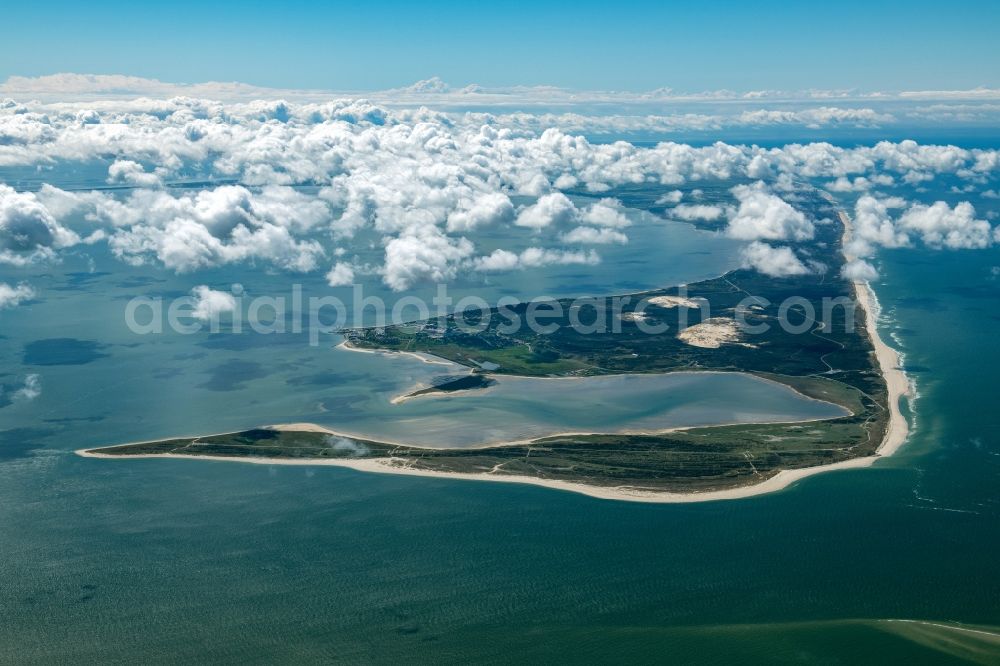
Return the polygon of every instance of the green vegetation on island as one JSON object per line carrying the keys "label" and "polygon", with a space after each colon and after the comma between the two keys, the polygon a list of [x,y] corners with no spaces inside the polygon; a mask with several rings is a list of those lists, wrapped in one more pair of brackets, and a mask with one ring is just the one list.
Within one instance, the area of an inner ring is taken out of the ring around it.
{"label": "green vegetation on island", "polygon": [[[701,427],[649,434],[594,434],[554,436],[517,444],[455,449],[403,446],[313,432],[267,430],[112,447],[98,450],[105,455],[169,454],[315,459],[373,458],[392,466],[414,470],[525,476],[603,486],[676,491],[722,489],[759,482],[783,470],[825,465],[875,453],[885,434],[889,417],[887,392],[852,284],[840,276],[842,230],[827,202],[818,196],[801,203],[818,222],[812,247],[824,248],[823,256],[804,256],[823,271],[781,279],[745,269],[678,288],[581,301],[570,299],[449,315],[443,318],[379,328],[345,330],[347,344],[357,348],[428,353],[469,367],[472,373],[405,396],[476,389],[491,383],[490,375],[569,376],[707,370],[748,372],[789,386],[806,396],[844,406],[851,415],[822,421]],[[541,332],[524,324],[531,311],[547,330]]]}
{"label": "green vegetation on island", "polygon": [[432,386],[414,391],[404,396],[405,399],[434,394],[445,394],[485,388],[495,384],[495,380],[486,375],[478,373],[471,373],[467,375],[441,378]]}

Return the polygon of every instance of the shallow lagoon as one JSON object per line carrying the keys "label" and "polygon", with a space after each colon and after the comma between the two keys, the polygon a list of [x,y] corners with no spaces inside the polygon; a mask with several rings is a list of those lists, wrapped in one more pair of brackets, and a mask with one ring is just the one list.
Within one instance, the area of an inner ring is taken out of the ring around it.
{"label": "shallow lagoon", "polygon": [[834,418],[848,413],[835,405],[807,398],[782,385],[746,374],[709,372],[682,372],[667,374],[598,376],[578,378],[544,378],[500,377],[491,388],[448,395],[427,395],[398,404],[375,404],[354,420],[337,419],[332,425],[372,439],[435,447],[463,447],[523,440],[561,433],[647,431],[689,426]]}

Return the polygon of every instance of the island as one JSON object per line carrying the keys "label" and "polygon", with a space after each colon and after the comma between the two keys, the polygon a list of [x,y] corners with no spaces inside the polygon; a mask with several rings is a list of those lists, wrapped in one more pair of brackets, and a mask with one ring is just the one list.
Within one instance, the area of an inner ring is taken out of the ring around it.
{"label": "island", "polygon": [[[544,303],[520,303],[502,315],[497,310],[457,313],[429,321],[343,331],[345,349],[430,355],[468,367],[469,372],[397,397],[397,401],[482,390],[507,376],[553,377],[688,371],[743,372],[786,385],[804,396],[842,406],[848,415],[810,422],[723,425],[638,433],[571,433],[531,440],[465,448],[433,448],[378,441],[309,424],[274,425],[240,432],[135,443],[78,451],[81,455],[105,458],[186,457],[274,464],[330,464],[364,471],[536,484],[607,498],[653,502],[698,501],[744,497],[780,489],[809,474],[868,465],[899,448],[906,436],[907,424],[898,404],[909,388],[897,354],[882,342],[877,331],[878,303],[869,284],[840,277],[852,220],[828,197],[817,191],[811,203],[819,223],[812,247],[828,248],[826,255],[812,258],[823,270],[783,279],[744,269],[685,286],[596,299],[582,306],[577,298]],[[538,307],[549,307],[548,330],[505,329],[504,322]],[[781,318],[792,323],[795,330],[777,324]],[[663,333],[648,332],[659,325]]]}

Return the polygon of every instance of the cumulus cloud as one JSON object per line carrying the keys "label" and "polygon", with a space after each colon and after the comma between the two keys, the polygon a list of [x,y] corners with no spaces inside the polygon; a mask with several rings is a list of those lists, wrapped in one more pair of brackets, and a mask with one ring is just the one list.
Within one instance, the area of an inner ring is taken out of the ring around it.
{"label": "cumulus cloud", "polygon": [[706,221],[713,221],[721,218],[725,212],[722,206],[697,204],[692,204],[688,205],[679,205],[673,208],[669,211],[671,216],[687,221],[693,221],[697,220]]}
{"label": "cumulus cloud", "polygon": [[[534,204],[524,207],[519,213],[515,222],[517,226],[540,229],[553,225],[560,226],[580,222],[597,227],[614,228],[623,228],[631,224],[618,200],[611,198],[605,198],[583,209],[578,209],[569,198],[559,191],[541,196]],[[605,233],[604,238],[621,238],[622,234],[615,236]]]}
{"label": "cumulus cloud", "polygon": [[27,192],[21,193],[6,185],[0,183],[0,263],[23,265],[36,261],[54,257],[56,250],[74,245],[81,241],[76,234],[59,224],[47,208],[39,201],[34,193]]}
{"label": "cumulus cloud", "polygon": [[752,185],[742,185],[732,188],[739,205],[728,222],[727,232],[731,237],[743,240],[785,240],[804,241],[813,237],[814,227],[804,214],[794,208],[781,198],[769,191],[764,183],[759,181]]}
{"label": "cumulus cloud", "polygon": [[[825,184],[830,190],[861,192],[876,202],[867,219],[856,210],[855,256],[868,257],[875,248],[921,241],[932,247],[981,247],[998,233],[964,206],[891,207],[877,190],[947,176],[963,191],[996,191],[1000,151],[901,141],[845,148],[822,142],[769,148],[712,143],[701,147],[666,141],[651,145],[592,141],[574,132],[601,129],[614,133],[687,127],[716,128],[731,123],[875,123],[885,121],[860,104],[839,110],[825,98],[811,108],[758,109],[771,93],[748,97],[756,107],[739,106],[727,119],[704,114],[593,116],[572,111],[558,114],[428,108],[407,103],[422,96],[482,98],[483,90],[424,83],[372,101],[319,95],[253,98],[251,89],[231,88],[235,101],[221,102],[190,87],[166,94],[168,84],[138,80],[73,76],[53,79],[12,81],[22,90],[98,91],[94,101],[79,103],[0,100],[0,167],[39,168],[89,161],[106,164],[108,181],[136,189],[69,193],[46,185],[37,192],[19,192],[0,185],[0,262],[20,264],[57,257],[66,247],[105,239],[114,254],[132,265],[155,262],[182,273],[240,262],[261,264],[270,269],[309,272],[330,268],[328,245],[381,238],[387,254],[380,273],[392,288],[453,276],[476,264],[475,234],[484,229],[511,225],[529,230],[557,230],[551,235],[571,243],[621,243],[630,218],[614,198],[577,205],[559,189],[578,188],[601,194],[622,186],[667,188],[658,205],[676,205],[684,199],[679,186],[737,178],[768,181],[734,188],[735,205],[678,205],[673,214],[684,219],[727,219],[731,237],[774,244],[803,242],[813,237],[813,223],[790,204],[789,187],[803,181]],[[238,183],[186,189],[167,187],[192,175]],[[145,94],[112,98],[116,86]],[[661,91],[644,98],[656,103],[676,95]]]}
{"label": "cumulus cloud", "polygon": [[896,121],[895,117],[887,113],[880,113],[870,108],[844,108],[821,106],[820,107],[793,111],[785,110],[766,110],[744,111],[738,118],[739,124],[752,125],[799,124],[812,128],[844,124],[856,127],[873,127]]}
{"label": "cumulus cloud", "polygon": [[592,250],[588,252],[564,251],[532,247],[525,250],[519,254],[505,250],[496,250],[489,255],[476,258],[472,264],[478,270],[484,272],[504,272],[527,268],[535,268],[553,265],[586,264],[592,265],[600,262],[600,256]]}
{"label": "cumulus cloud", "polygon": [[683,192],[680,190],[673,190],[658,197],[655,202],[656,205],[675,204],[679,203],[683,197]]}
{"label": "cumulus cloud", "polygon": [[200,285],[193,288],[191,292],[194,302],[191,316],[198,320],[205,321],[216,319],[223,313],[230,313],[236,310],[236,299],[231,293],[212,289],[205,285]]}
{"label": "cumulus cloud", "polygon": [[50,96],[60,100],[73,99],[90,99],[102,97],[123,98],[143,96],[205,95],[221,98],[272,95],[280,91],[237,83],[222,83],[212,82],[197,84],[177,84],[146,78],[122,75],[102,75],[67,73],[33,77],[11,76],[0,86],[0,93],[12,95]]}
{"label": "cumulus cloud", "polygon": [[855,205],[855,214],[852,226],[852,236],[847,248],[849,254],[862,257],[871,256],[876,246],[887,247],[902,247],[909,243],[909,239],[905,234],[898,232],[890,216],[890,209],[902,207],[906,202],[899,198],[877,198],[868,194],[858,199]]}
{"label": "cumulus cloud", "polygon": [[515,216],[514,208],[508,196],[499,192],[490,192],[476,198],[468,207],[458,209],[448,215],[447,220],[447,231],[469,231],[481,227],[511,222]]}
{"label": "cumulus cloud", "polygon": [[337,262],[325,276],[328,285],[332,287],[348,286],[354,284],[355,280],[355,275],[353,267],[349,263]]}
{"label": "cumulus cloud", "polygon": [[517,269],[521,266],[519,254],[507,250],[497,249],[489,255],[477,258],[474,262],[475,267],[479,270],[485,272],[505,272]]}
{"label": "cumulus cloud", "polygon": [[539,229],[547,227],[553,224],[559,225],[572,222],[577,217],[577,209],[569,198],[560,192],[555,192],[539,197],[536,203],[526,207],[520,211],[515,222],[517,226]]}
{"label": "cumulus cloud", "polygon": [[618,200],[610,198],[604,198],[591,206],[580,216],[580,220],[587,224],[602,227],[622,228],[631,225],[630,221],[624,213],[621,204]]}
{"label": "cumulus cloud", "polygon": [[628,238],[625,234],[615,230],[607,228],[599,228],[580,226],[561,236],[562,240],[567,243],[590,244],[609,244],[613,243],[624,244],[628,243]]}
{"label": "cumulus cloud", "polygon": [[18,389],[14,391],[12,396],[14,400],[25,401],[30,401],[35,399],[40,396],[42,392],[41,379],[40,375],[32,373],[25,376],[23,385]]}
{"label": "cumulus cloud", "polygon": [[146,172],[142,165],[132,160],[117,160],[108,167],[108,175],[107,182],[113,184],[124,184],[133,186],[148,187],[155,187],[161,184],[160,178],[157,174]]}
{"label": "cumulus cloud", "polygon": [[23,282],[13,286],[4,282],[0,282],[0,309],[10,308],[15,307],[24,301],[31,300],[35,295],[34,289],[28,284]]}
{"label": "cumulus cloud", "polygon": [[260,258],[290,271],[308,272],[317,268],[325,253],[318,241],[296,238],[331,216],[327,203],[283,186],[266,187],[255,193],[242,186],[222,186],[217,188],[176,195],[161,191],[138,190],[122,202],[107,196],[76,197],[77,208],[93,218],[105,221],[111,226],[109,245],[115,254],[131,264],[143,264],[153,258],[177,272],[188,272],[204,268]]}
{"label": "cumulus cloud", "polygon": [[873,184],[866,178],[861,176],[856,177],[852,180],[842,176],[827,185],[826,189],[832,192],[858,192],[870,190]]}
{"label": "cumulus cloud", "polygon": [[582,264],[594,265],[600,262],[600,256],[592,250],[586,252],[580,251],[567,251],[553,250],[533,247],[521,252],[520,259],[522,266],[529,267],[541,267],[551,265],[559,265]]}
{"label": "cumulus cloud", "polygon": [[179,218],[166,223],[163,227],[141,226],[117,232],[108,240],[114,254],[132,264],[141,265],[151,256],[178,272],[188,272],[217,265],[259,258],[268,260],[287,270],[302,272],[314,270],[325,253],[317,241],[297,241],[288,229],[266,224],[252,230],[242,225],[235,228],[229,238],[221,239],[215,236],[204,226],[190,219]]}
{"label": "cumulus cloud", "polygon": [[889,187],[895,185],[895,181],[892,176],[885,174],[873,174],[870,176],[857,176],[852,179],[842,176],[827,185],[826,189],[832,192],[863,192],[868,191],[877,186]]}
{"label": "cumulus cloud", "polygon": [[[945,172],[970,177],[996,170],[998,151],[884,142],[872,147],[844,148],[818,143],[772,149],[715,145],[698,148],[667,142],[643,150],[625,143],[592,144],[567,132],[591,132],[602,124],[608,133],[698,127],[712,129],[733,121],[712,117],[691,118],[691,113],[664,119],[645,114],[633,117],[434,111],[419,107],[387,109],[368,100],[344,99],[297,103],[274,99],[224,103],[198,97],[192,89],[182,95],[72,104],[15,103],[0,112],[0,165],[35,164],[61,159],[88,160],[115,154],[122,163],[153,164],[155,175],[168,176],[185,164],[212,164],[216,171],[253,184],[289,184],[327,181],[329,176],[357,170],[374,158],[380,169],[418,173],[432,156],[435,164],[449,168],[462,164],[464,173],[484,182],[494,176],[523,194],[542,195],[554,184],[558,189],[583,183],[594,192],[617,184],[650,181],[668,184],[703,177],[743,174],[755,179],[791,173],[807,177],[870,177],[877,172],[894,173],[911,181]],[[799,116],[797,122],[835,122],[837,118],[872,119],[863,109],[826,110]],[[786,120],[797,115],[761,111],[744,119]],[[71,93],[79,79],[59,81],[64,97]],[[464,181],[453,168],[454,186]]]}
{"label": "cumulus cloud", "polygon": [[903,213],[898,222],[898,227],[904,231],[919,235],[923,243],[933,248],[964,249],[979,249],[987,247],[992,243],[992,230],[990,224],[984,220],[976,219],[976,210],[970,202],[961,202],[952,207],[940,200],[931,205],[915,204]]}
{"label": "cumulus cloud", "polygon": [[855,259],[846,263],[842,270],[843,277],[853,281],[864,282],[873,280],[878,277],[878,272],[872,264],[862,259]]}
{"label": "cumulus cloud", "polygon": [[[868,125],[894,121],[890,113],[871,108],[887,102],[912,101],[938,102],[930,109],[976,108],[1000,98],[1000,91],[983,87],[965,90],[887,92],[883,91],[861,92],[811,89],[806,91],[753,90],[741,92],[726,90],[686,92],[663,87],[644,92],[575,90],[549,86],[485,86],[477,84],[452,85],[435,76],[405,86],[366,93],[366,97],[391,105],[472,106],[502,109],[516,102],[520,105],[588,106],[595,104],[613,104],[624,107],[637,107],[648,113],[647,104],[661,109],[668,102],[724,102],[738,111],[723,117],[727,123],[758,124],[795,123]],[[0,94],[28,99],[79,100],[115,100],[156,97],[164,98],[183,97],[230,101],[249,100],[281,100],[316,101],[349,95],[341,91],[267,88],[234,82],[175,83],[133,76],[59,73],[36,77],[11,76],[0,85]],[[760,105],[772,100],[780,103],[780,110],[760,109]],[[924,107],[917,106],[910,113],[925,113]],[[841,101],[845,102],[844,108],[830,105]],[[681,118],[699,114],[677,114]]]}
{"label": "cumulus cloud", "polygon": [[[859,257],[870,257],[877,247],[907,247],[917,238],[926,246],[936,249],[981,249],[991,246],[996,240],[996,232],[986,220],[978,219],[973,205],[968,202],[961,202],[952,207],[944,201],[938,201],[930,205],[919,203],[911,204],[898,197],[876,197],[866,194],[856,202],[852,236],[847,247],[849,254]],[[903,210],[898,215],[895,210]]]}
{"label": "cumulus cloud", "polygon": [[28,402],[33,400],[40,396],[42,391],[41,380],[39,374],[28,374],[22,380],[8,383],[0,382],[0,408],[9,406],[15,402]]}
{"label": "cumulus cloud", "polygon": [[473,244],[465,238],[452,238],[445,235],[435,228],[423,229],[388,240],[385,247],[385,263],[383,273],[383,280],[387,286],[396,291],[405,290],[415,284],[428,281],[441,282],[452,279],[456,274],[460,263],[471,256],[475,250]]}
{"label": "cumulus cloud", "polygon": [[775,247],[759,241],[754,241],[742,250],[741,255],[744,267],[754,269],[766,275],[774,277],[784,277],[807,274],[811,272],[796,255],[792,249],[786,246]]}

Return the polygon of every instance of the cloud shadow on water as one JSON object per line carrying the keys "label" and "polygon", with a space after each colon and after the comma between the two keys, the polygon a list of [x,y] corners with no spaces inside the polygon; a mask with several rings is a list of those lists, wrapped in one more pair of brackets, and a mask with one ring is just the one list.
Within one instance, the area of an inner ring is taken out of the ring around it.
{"label": "cloud shadow on water", "polygon": [[53,434],[54,429],[25,427],[23,428],[16,428],[0,431],[0,461],[7,461],[30,456],[32,451],[44,447],[37,441]]}
{"label": "cloud shadow on water", "polygon": [[90,363],[109,355],[102,352],[106,345],[95,341],[70,338],[51,338],[33,341],[24,346],[23,363],[27,365],[49,366],[68,365],[82,365]]}
{"label": "cloud shadow on water", "polygon": [[247,382],[264,377],[268,374],[259,363],[241,360],[229,360],[206,371],[210,375],[207,381],[199,385],[199,388],[215,391],[232,391],[244,389]]}

